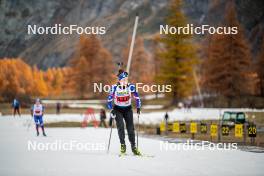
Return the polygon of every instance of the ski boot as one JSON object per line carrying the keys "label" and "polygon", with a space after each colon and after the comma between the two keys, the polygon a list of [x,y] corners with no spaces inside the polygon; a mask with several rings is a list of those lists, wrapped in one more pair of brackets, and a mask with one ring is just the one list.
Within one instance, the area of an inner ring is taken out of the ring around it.
{"label": "ski boot", "polygon": [[141,156],[142,155],[138,149],[139,148],[137,148],[134,146],[132,146],[132,150],[133,154],[137,156]]}
{"label": "ski boot", "polygon": [[39,132],[37,130],[37,136],[39,136]]}
{"label": "ski boot", "polygon": [[45,130],[44,131],[44,126],[43,125],[41,126],[42,132],[44,137],[46,137]]}
{"label": "ski boot", "polygon": [[120,156],[121,155],[125,155],[126,153],[126,145],[125,144],[121,144]]}

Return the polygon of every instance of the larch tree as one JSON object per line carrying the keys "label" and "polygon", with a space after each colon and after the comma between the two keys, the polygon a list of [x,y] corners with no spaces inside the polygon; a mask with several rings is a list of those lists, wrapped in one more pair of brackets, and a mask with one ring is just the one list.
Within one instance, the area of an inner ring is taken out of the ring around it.
{"label": "larch tree", "polygon": [[239,23],[236,16],[235,6],[232,1],[227,4],[226,15],[224,20],[223,25],[230,27],[238,27],[238,34],[225,34],[227,35],[215,34],[208,38],[207,57],[203,64],[203,83],[204,87],[209,93],[214,94],[221,95],[227,98],[229,107],[232,106],[233,99],[244,95],[248,95],[252,93],[253,89],[252,74],[252,62],[249,44],[248,43],[245,38],[243,28]]}
{"label": "larch tree", "polygon": [[48,88],[44,79],[44,76],[42,71],[40,70],[35,66],[34,65],[33,72],[33,84],[34,82],[33,87],[34,87],[32,93],[33,96],[38,97],[44,97],[48,95]]}
{"label": "larch tree", "polygon": [[[193,71],[194,67],[198,62],[196,55],[196,49],[192,35],[188,34],[172,34],[168,33],[170,34],[165,34],[161,37],[160,42],[164,45],[164,50],[160,54],[161,62],[161,66],[160,71],[157,77],[162,83],[172,85],[172,92],[167,94],[172,98],[172,104],[175,104],[182,99],[190,96],[193,90],[194,86]],[[182,11],[182,0],[172,0],[170,4],[168,17],[166,21],[169,26],[180,27],[187,25],[187,20],[185,16]]]}
{"label": "larch tree", "polygon": [[105,76],[112,72],[111,65],[113,64],[111,54],[102,46],[101,41],[94,35],[88,36],[90,37],[82,36],[80,37],[80,41],[77,49],[76,54],[73,59],[70,60],[70,65],[72,70],[71,72],[70,79],[72,80],[72,84],[71,84],[74,88],[76,93],[82,97],[80,98],[84,98],[87,96],[95,96],[93,89],[93,84],[97,82],[102,82],[103,84],[105,80]]}
{"label": "larch tree", "polygon": [[48,69],[44,74],[44,79],[47,84],[48,94],[50,96],[54,95],[53,94],[53,91],[52,82],[54,78],[54,74],[52,68],[48,68]]}
{"label": "larch tree", "polygon": [[3,99],[11,99],[20,94],[20,90],[21,90],[19,83],[19,73],[17,69],[16,68],[15,63],[13,59],[4,59],[1,64],[2,65],[1,68],[3,75],[1,76],[3,80],[2,90],[2,95]]}
{"label": "larch tree", "polygon": [[262,43],[259,54],[258,53],[257,62],[256,70],[258,77],[258,88],[259,92],[258,90],[260,96],[263,97],[264,97],[264,37],[263,35],[262,42]]}
{"label": "larch tree", "polygon": [[19,58],[6,58],[0,60],[0,101],[9,101],[15,97],[24,99],[25,100],[29,100],[29,98],[34,97],[59,96],[61,94],[64,81],[63,73],[61,69],[49,69],[45,72],[39,69],[35,66],[32,68],[21,59]]}
{"label": "larch tree", "polygon": [[53,73],[54,77],[51,84],[52,85],[52,89],[53,95],[57,96],[61,95],[62,91],[62,87],[64,82],[64,78],[62,70],[59,68],[55,68],[57,69],[53,69]]}
{"label": "larch tree", "polygon": [[88,84],[87,78],[88,72],[88,65],[89,65],[85,57],[82,57],[78,59],[78,60],[72,68],[72,75],[71,73],[70,78],[73,82],[72,84],[74,88],[76,94],[82,98],[84,98],[87,90]]}
{"label": "larch tree", "polygon": [[[135,42],[135,46],[133,51],[131,67],[130,68],[130,72],[129,79],[131,82],[138,83],[150,84],[153,80],[153,74],[151,74],[151,70],[150,57],[146,50],[144,45],[144,41],[142,37],[137,37]],[[127,64],[129,52],[130,45],[128,47],[123,50],[123,56],[124,64]],[[131,39],[130,39],[128,43],[130,44]]]}

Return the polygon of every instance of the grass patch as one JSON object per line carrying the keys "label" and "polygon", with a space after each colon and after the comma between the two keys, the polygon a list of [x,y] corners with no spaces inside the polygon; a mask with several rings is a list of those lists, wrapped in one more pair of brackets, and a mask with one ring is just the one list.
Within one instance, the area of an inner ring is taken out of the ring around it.
{"label": "grass patch", "polygon": [[81,127],[81,122],[68,122],[64,121],[62,122],[57,122],[45,123],[45,127],[53,128],[57,127],[56,128],[58,127],[65,128],[69,127],[67,128],[72,127]]}
{"label": "grass patch", "polygon": [[[55,122],[45,123],[45,127],[52,128],[65,128],[80,127],[78,128],[82,127],[82,122],[65,121],[59,121],[61,122]],[[87,127],[93,127],[93,123],[91,122],[89,123],[88,123]],[[107,124],[109,123],[107,122],[106,122]]]}

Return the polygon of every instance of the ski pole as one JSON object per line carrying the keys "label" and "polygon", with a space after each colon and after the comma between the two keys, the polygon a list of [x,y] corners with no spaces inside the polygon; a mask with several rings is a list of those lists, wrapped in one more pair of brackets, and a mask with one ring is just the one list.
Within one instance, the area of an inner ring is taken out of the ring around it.
{"label": "ski pole", "polygon": [[30,116],[30,118],[26,120],[27,131],[29,131],[30,128],[32,123],[32,118]]}
{"label": "ski pole", "polygon": [[27,130],[28,132],[31,126],[31,119],[27,119]]}
{"label": "ski pole", "polygon": [[137,128],[137,149],[138,147],[138,139],[139,127],[139,115],[138,113],[138,117]]}
{"label": "ski pole", "polygon": [[[112,124],[111,124],[110,136],[109,136],[109,141],[108,141],[108,149],[107,149],[107,153],[109,153],[109,149],[110,149],[111,134],[112,135]],[[113,123],[113,122],[112,122]]]}
{"label": "ski pole", "polygon": [[114,118],[112,118],[116,116],[112,115],[112,112],[110,116],[110,117],[112,121],[111,124],[110,134],[108,144],[107,153],[109,153],[110,146],[112,131],[113,124],[114,122]]}

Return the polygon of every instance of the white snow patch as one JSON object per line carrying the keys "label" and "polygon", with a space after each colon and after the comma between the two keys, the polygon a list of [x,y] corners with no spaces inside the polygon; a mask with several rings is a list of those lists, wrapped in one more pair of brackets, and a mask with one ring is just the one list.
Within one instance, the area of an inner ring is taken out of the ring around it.
{"label": "white snow patch", "polygon": [[[252,112],[264,112],[264,110],[248,109],[225,109],[205,108],[193,108],[189,111],[187,111],[183,109],[175,109],[171,111],[168,111],[169,119],[169,121],[179,121],[200,120],[219,120],[220,118],[220,114],[223,114],[224,111],[231,111]],[[74,121],[79,122],[83,121],[85,114],[62,114],[58,115],[54,114],[45,114],[43,118],[45,122],[49,122],[70,121]],[[149,124],[157,124],[164,120],[164,118],[166,111],[149,112],[149,113],[144,112],[143,108],[141,115],[140,113],[140,123]],[[99,113],[94,113],[96,120],[100,120],[100,117]],[[136,124],[137,122],[137,118],[135,117],[139,116],[135,113],[134,114],[134,118]],[[108,120],[110,116],[110,112],[108,110],[107,114],[107,118]],[[2,117],[8,117],[12,118],[12,115],[5,115]],[[30,115],[22,115],[22,117],[28,117],[29,119]]]}
{"label": "white snow patch", "polygon": [[141,109],[147,109],[152,110],[155,109],[153,110],[160,109],[161,109],[165,106],[161,105],[145,105],[141,107],[143,108]]}
{"label": "white snow patch", "polygon": [[150,94],[152,95],[147,95],[143,96],[143,99],[148,100],[152,100],[158,98],[163,98],[166,96],[163,94],[158,94],[157,96],[154,94]]}

